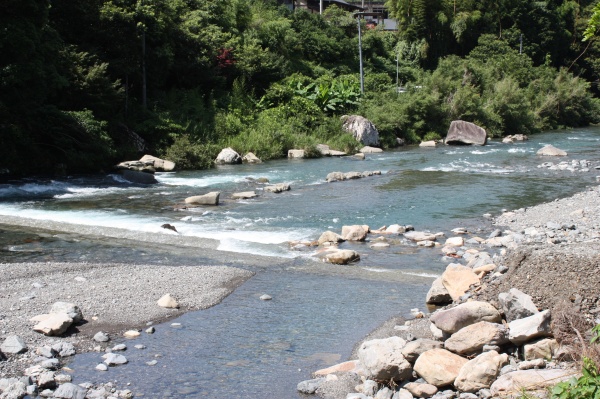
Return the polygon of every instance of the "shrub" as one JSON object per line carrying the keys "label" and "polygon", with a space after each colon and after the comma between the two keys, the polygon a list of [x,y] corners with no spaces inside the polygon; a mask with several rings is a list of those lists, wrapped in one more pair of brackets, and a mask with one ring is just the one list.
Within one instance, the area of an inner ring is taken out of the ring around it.
{"label": "shrub", "polygon": [[203,144],[193,142],[188,135],[180,135],[175,138],[172,145],[167,148],[161,155],[161,156],[174,162],[178,169],[186,170],[193,169],[207,169],[214,166],[214,160],[222,148],[214,144]]}

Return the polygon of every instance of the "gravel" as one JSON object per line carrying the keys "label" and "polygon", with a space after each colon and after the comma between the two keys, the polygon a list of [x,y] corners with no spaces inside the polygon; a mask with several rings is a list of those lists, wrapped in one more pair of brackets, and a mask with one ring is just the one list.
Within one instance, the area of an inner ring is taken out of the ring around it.
{"label": "gravel", "polygon": [[[120,335],[126,330],[146,328],[148,323],[158,323],[178,316],[188,311],[208,308],[217,304],[254,274],[250,271],[226,266],[182,266],[64,263],[18,263],[14,264],[0,264],[2,283],[0,287],[0,342],[10,335],[20,336],[30,348],[55,343],[59,341],[75,343],[78,352],[91,351],[97,343],[91,338],[99,331]],[[80,308],[84,316],[84,323],[70,328],[65,338],[47,337],[31,330],[34,324],[28,320],[37,315],[48,313],[54,303],[59,301],[72,302]],[[23,355],[9,356],[9,361],[0,361],[0,376],[15,376],[34,360],[31,351]],[[179,309],[163,309],[156,304],[157,299],[169,292],[179,303]]]}

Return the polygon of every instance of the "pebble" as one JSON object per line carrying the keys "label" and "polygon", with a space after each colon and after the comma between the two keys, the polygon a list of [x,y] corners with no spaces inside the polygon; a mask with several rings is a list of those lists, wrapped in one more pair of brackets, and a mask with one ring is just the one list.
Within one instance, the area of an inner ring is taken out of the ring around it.
{"label": "pebble", "polygon": [[124,344],[116,344],[118,345],[113,346],[112,351],[123,351],[127,350],[127,346]]}
{"label": "pebble", "polygon": [[146,349],[146,346],[141,344],[138,344],[134,346],[137,349],[141,349],[139,350]]}
{"label": "pebble", "polygon": [[153,366],[157,364],[159,362],[156,360],[152,360],[145,363],[149,366]]}
{"label": "pebble", "polygon": [[108,334],[101,331],[100,331],[96,333],[93,338],[95,342],[107,342],[111,339],[110,338]]}
{"label": "pebble", "polygon": [[261,298],[258,298],[264,301],[267,301],[272,299],[273,298],[269,295],[265,294],[259,297]]}
{"label": "pebble", "polygon": [[106,371],[108,370],[108,366],[105,364],[103,363],[98,364],[95,368],[97,370],[102,371]]}
{"label": "pebble", "polygon": [[154,327],[150,327],[148,328],[144,331],[148,334],[152,334],[156,332],[154,331],[156,331]]}

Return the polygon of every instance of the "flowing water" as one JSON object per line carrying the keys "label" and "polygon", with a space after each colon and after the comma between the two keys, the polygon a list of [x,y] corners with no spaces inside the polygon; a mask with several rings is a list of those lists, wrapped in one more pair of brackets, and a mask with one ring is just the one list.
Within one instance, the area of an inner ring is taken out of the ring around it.
{"label": "flowing water", "polygon": [[[343,225],[366,224],[373,228],[393,224],[411,224],[418,230],[444,231],[461,226],[484,236],[491,227],[480,216],[487,212],[494,214],[566,196],[594,183],[599,170],[571,172],[537,168],[541,163],[587,159],[598,165],[600,150],[600,128],[590,128],[534,135],[530,141],[509,145],[493,141],[484,147],[405,148],[367,156],[365,161],[342,158],[273,161],[257,165],[224,166],[210,171],[158,173],[159,184],[151,187],[132,185],[116,175],[75,177],[49,180],[37,179],[0,183],[0,262],[59,261],[116,262],[177,265],[226,264],[250,269],[258,273],[220,304],[208,310],[189,313],[173,321],[182,325],[176,329],[166,324],[157,327],[157,333],[135,340],[147,346],[145,350],[128,349],[129,364],[100,374],[93,367],[102,360],[95,353],[79,355],[71,362],[75,382],[115,381],[151,398],[251,398],[262,397],[297,398],[296,383],[310,377],[310,371],[348,359],[355,343],[391,316],[408,316],[411,308],[424,307],[424,298],[433,278],[440,275],[446,265],[438,250],[400,244],[374,251],[365,243],[345,243],[341,246],[360,251],[362,261],[352,266],[330,266],[316,261],[311,250],[296,250],[287,243],[294,240],[315,240],[324,230],[340,231]],[[176,210],[186,197],[220,190],[222,203],[216,207]],[[327,184],[324,177],[332,171],[369,171],[380,170],[383,175]],[[278,194],[265,193],[256,179],[291,183],[291,191]],[[536,157],[535,152],[548,142],[570,153],[562,159]],[[232,192],[256,190],[258,198],[240,201],[230,200]],[[267,303],[257,299],[264,292],[275,298]],[[178,233],[160,227],[165,222],[174,225]],[[157,359],[155,367],[145,364]]]}

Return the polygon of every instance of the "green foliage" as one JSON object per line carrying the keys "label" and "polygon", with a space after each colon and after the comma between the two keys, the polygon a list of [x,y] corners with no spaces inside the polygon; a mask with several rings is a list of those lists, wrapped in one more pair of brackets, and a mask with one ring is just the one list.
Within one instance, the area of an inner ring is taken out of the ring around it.
{"label": "green foliage", "polygon": [[562,382],[553,387],[551,393],[553,399],[600,399],[600,373],[596,364],[591,359],[587,357],[583,359],[582,376],[578,378],[573,378],[568,381]]}
{"label": "green foliage", "polygon": [[219,153],[220,147],[214,144],[202,144],[191,140],[189,135],[180,135],[175,138],[173,144],[168,147],[161,155],[175,163],[179,169],[207,169],[214,166],[214,161]]}
{"label": "green foliage", "polygon": [[587,27],[583,34],[583,41],[588,41],[595,37],[597,31],[600,26],[600,3],[597,3],[592,10],[592,14],[588,22]]}

